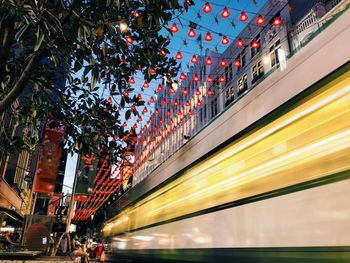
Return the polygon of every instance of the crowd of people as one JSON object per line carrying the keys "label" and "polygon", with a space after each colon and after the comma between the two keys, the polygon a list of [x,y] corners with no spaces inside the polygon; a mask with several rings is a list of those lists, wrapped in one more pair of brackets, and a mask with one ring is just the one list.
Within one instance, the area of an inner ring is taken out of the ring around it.
{"label": "crowd of people", "polygon": [[5,250],[18,246],[20,243],[20,234],[16,232],[14,233],[10,231],[6,231],[5,233],[1,233],[0,236],[0,248],[4,249]]}

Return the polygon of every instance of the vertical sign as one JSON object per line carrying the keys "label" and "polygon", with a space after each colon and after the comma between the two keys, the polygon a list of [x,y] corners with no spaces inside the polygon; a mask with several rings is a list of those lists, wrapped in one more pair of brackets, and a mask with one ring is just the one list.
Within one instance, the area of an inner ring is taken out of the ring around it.
{"label": "vertical sign", "polygon": [[98,170],[97,166],[98,162],[97,158],[88,156],[81,156],[78,161],[77,180],[76,188],[75,192],[76,198],[80,195],[84,196],[89,195],[92,193],[94,185],[94,180]]}
{"label": "vertical sign", "polygon": [[36,172],[34,180],[33,188],[33,192],[49,194],[53,194],[55,190],[56,182],[60,160],[62,152],[62,143],[64,136],[64,127],[55,122],[49,116],[44,127],[42,136],[43,140],[41,145],[39,149],[39,155]]}

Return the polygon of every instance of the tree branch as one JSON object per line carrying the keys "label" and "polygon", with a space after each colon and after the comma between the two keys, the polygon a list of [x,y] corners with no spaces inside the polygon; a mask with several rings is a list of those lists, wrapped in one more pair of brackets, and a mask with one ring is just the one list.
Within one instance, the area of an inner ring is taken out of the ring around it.
{"label": "tree branch", "polygon": [[12,104],[23,91],[25,89],[26,85],[39,61],[40,57],[40,51],[38,51],[33,54],[16,83],[12,88],[8,94],[0,101],[0,115],[5,112],[6,109],[12,105]]}
{"label": "tree branch", "polygon": [[7,59],[10,53],[10,51],[15,34],[14,29],[14,22],[12,21],[6,21],[6,20],[1,22],[0,27],[0,83],[2,82],[5,76],[5,70]]}

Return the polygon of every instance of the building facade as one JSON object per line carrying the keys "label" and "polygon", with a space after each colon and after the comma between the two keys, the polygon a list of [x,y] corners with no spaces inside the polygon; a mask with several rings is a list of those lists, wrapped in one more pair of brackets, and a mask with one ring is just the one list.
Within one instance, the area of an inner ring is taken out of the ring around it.
{"label": "building facade", "polygon": [[[169,84],[165,79],[163,88],[158,91],[153,113],[139,135],[141,135],[136,150],[136,161],[133,185],[137,184],[147,177],[152,171],[176,152],[193,137],[197,134],[230,105],[236,102],[243,96],[276,70],[284,70],[287,65],[288,56],[292,53],[296,52],[311,39],[316,32],[331,18],[346,7],[349,1],[334,0],[330,1],[310,1],[286,0],[281,1],[269,0],[258,13],[264,16],[266,20],[263,26],[257,26],[256,21],[258,16],[253,17],[249,23],[224,52],[220,54],[207,50],[204,56],[198,57],[198,62],[191,67],[185,78],[183,77],[179,84]],[[282,23],[278,26],[274,25],[274,18],[278,18]],[[238,40],[245,42],[241,47],[236,47]],[[207,59],[212,58],[212,64],[208,66]],[[259,44],[253,48],[253,43]],[[226,63],[221,63],[224,59]]]}

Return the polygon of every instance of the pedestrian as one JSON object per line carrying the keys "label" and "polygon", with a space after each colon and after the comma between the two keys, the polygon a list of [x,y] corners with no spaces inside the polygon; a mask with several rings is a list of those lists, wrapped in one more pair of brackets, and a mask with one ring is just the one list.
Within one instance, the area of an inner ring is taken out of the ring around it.
{"label": "pedestrian", "polygon": [[95,254],[98,259],[98,260],[100,263],[104,263],[106,259],[105,249],[104,244],[105,243],[103,239],[101,243],[100,241],[98,245],[95,249]]}

